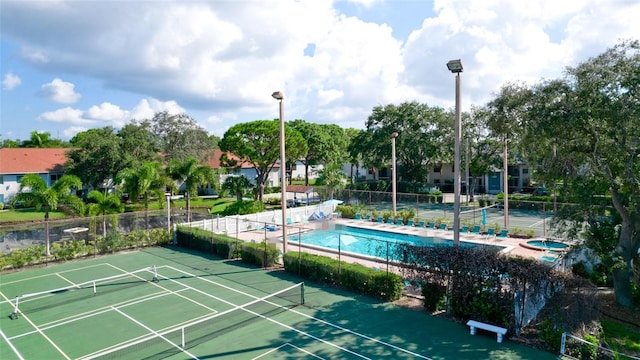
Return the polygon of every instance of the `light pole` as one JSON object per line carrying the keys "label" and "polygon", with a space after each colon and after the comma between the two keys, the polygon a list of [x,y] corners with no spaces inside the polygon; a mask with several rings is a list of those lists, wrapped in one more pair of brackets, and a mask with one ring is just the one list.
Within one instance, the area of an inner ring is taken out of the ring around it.
{"label": "light pole", "polygon": [[398,132],[394,132],[391,134],[392,152],[392,208],[394,220],[396,215],[396,195],[397,191],[396,168],[396,139],[398,136]]}
{"label": "light pole", "polygon": [[454,127],[454,225],[454,246],[458,247],[460,239],[460,192],[461,178],[460,164],[461,130],[461,101],[460,74],[463,70],[462,60],[458,59],[456,60],[451,60],[447,63],[447,67],[452,73],[456,74],[455,101],[456,105]]}
{"label": "light pole", "polygon": [[470,198],[470,177],[469,166],[470,158],[469,160],[470,154],[469,139],[467,136],[466,141],[465,157],[466,163],[466,172],[465,176],[466,190],[466,206],[470,205],[469,204]]}
{"label": "light pole", "polygon": [[504,229],[508,229],[509,210],[508,189],[508,165],[507,134],[504,135],[503,154],[504,181],[503,179],[504,185]]}
{"label": "light pole", "polygon": [[285,142],[284,109],[283,105],[284,95],[280,90],[272,93],[273,98],[279,101],[280,138],[280,161],[281,175],[282,217],[283,254],[287,253],[286,224],[287,199],[286,197],[286,163]]}

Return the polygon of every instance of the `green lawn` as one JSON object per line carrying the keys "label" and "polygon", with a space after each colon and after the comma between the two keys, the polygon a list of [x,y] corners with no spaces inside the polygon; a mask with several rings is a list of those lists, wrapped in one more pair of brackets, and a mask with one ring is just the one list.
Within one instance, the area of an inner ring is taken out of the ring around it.
{"label": "green lawn", "polygon": [[[33,209],[20,209],[16,210],[6,210],[0,211],[0,223],[5,222],[30,221],[36,221],[43,220],[45,215],[45,211],[37,211]],[[53,211],[49,213],[50,219],[60,219],[68,217],[67,215],[61,212]]]}
{"label": "green lawn", "polygon": [[[32,221],[40,221],[44,219],[45,212],[32,209],[7,209],[0,212],[0,223],[9,222]],[[235,197],[227,197],[225,198],[217,198],[213,199],[205,198],[199,198],[191,201],[191,208],[203,208],[212,209],[213,212],[219,212],[223,210],[230,204],[235,202]],[[144,211],[144,206],[140,203],[128,204],[125,207],[125,212]],[[50,219],[62,219],[70,217],[62,212],[55,211],[49,213]],[[161,205],[157,201],[150,203],[149,210],[157,210],[166,208],[166,201]],[[174,200],[172,206],[186,208],[186,200]]]}

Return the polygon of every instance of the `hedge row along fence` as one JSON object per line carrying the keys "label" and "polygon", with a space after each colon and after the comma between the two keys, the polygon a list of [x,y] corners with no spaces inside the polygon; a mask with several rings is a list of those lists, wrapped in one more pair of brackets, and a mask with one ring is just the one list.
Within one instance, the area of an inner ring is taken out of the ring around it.
{"label": "hedge row along fence", "polygon": [[337,286],[344,289],[367,295],[387,301],[393,301],[399,299],[402,294],[404,283],[400,275],[392,273],[385,272],[358,264],[342,262],[331,258],[307,253],[288,252],[283,258],[286,271],[310,280],[320,282]]}
{"label": "hedge row along fence", "polygon": [[270,267],[278,264],[280,252],[277,248],[275,244],[269,244],[264,241],[259,243],[246,242],[223,234],[219,234],[202,229],[178,226],[176,233],[177,242],[179,246],[214,254],[222,258],[231,259],[240,259],[245,262],[263,267]]}
{"label": "hedge row along fence", "polygon": [[[400,299],[404,283],[400,275],[383,272],[360,265],[341,262],[328,257],[296,252],[288,252],[283,258],[285,270],[306,279],[333,285],[352,291],[388,301]],[[280,253],[275,244],[259,243],[249,243],[226,235],[214,233],[203,229],[184,227],[177,227],[177,244],[183,247],[217,255],[222,258],[233,259],[240,259],[245,262],[263,267],[270,267],[278,264]]]}
{"label": "hedge row along fence", "polygon": [[124,250],[154,246],[160,246],[168,244],[171,238],[166,229],[153,229],[151,230],[135,230],[127,234],[117,233],[110,233],[105,237],[97,236],[95,240],[88,241],[82,240],[75,240],[52,242],[50,250],[51,256],[46,256],[46,249],[44,245],[33,245],[23,249],[16,249],[9,253],[0,253],[0,270],[13,269],[17,269],[25,266],[64,261],[84,257],[112,253]]}

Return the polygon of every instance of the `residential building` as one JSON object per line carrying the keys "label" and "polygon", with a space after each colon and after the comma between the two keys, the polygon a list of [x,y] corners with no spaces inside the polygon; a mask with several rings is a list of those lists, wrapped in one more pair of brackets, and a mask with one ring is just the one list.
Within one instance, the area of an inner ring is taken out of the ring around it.
{"label": "residential building", "polygon": [[64,164],[66,160],[65,152],[69,150],[68,148],[0,148],[0,203],[7,204],[19,191],[20,185],[20,181],[24,175],[31,174],[37,174],[43,178],[48,186],[53,185],[58,179],[64,175]]}

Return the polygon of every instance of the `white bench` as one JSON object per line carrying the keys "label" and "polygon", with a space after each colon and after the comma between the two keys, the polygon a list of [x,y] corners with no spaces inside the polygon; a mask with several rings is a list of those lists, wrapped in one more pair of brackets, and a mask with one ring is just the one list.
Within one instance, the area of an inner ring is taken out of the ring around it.
{"label": "white bench", "polygon": [[497,333],[497,342],[501,344],[503,337],[507,331],[507,329],[493,325],[484,323],[477,321],[473,320],[469,320],[466,325],[470,327],[470,334],[475,336],[477,328]]}

